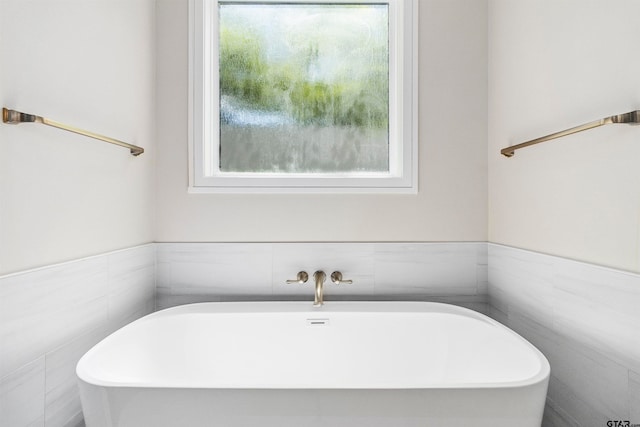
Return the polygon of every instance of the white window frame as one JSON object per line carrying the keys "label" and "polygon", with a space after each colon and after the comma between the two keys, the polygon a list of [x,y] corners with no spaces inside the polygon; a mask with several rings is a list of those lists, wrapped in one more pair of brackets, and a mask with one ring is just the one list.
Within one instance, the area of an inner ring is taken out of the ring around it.
{"label": "white window frame", "polygon": [[[380,3],[389,5],[389,145],[389,172],[373,173],[240,173],[219,171],[218,165],[219,141],[214,144],[205,144],[206,140],[219,139],[219,120],[210,119],[219,117],[218,34],[218,0],[190,0],[189,21],[190,40],[189,53],[189,193],[413,193],[417,193],[418,171],[418,134],[417,130],[418,90],[418,0],[331,0],[326,3]],[[322,3],[322,0],[295,0],[290,3]],[[260,0],[260,3],[283,3],[283,0]]]}

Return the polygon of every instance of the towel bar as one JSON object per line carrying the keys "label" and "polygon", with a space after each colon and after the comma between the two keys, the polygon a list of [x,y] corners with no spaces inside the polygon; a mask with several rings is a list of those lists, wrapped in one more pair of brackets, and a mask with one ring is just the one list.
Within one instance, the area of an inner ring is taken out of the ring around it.
{"label": "towel bar", "polygon": [[130,144],[108,137],[81,129],[54,121],[40,116],[24,113],[14,110],[3,108],[2,113],[3,122],[11,124],[28,123],[40,123],[99,140],[127,148],[129,149],[132,155],[137,156],[143,153],[144,149],[141,147]]}

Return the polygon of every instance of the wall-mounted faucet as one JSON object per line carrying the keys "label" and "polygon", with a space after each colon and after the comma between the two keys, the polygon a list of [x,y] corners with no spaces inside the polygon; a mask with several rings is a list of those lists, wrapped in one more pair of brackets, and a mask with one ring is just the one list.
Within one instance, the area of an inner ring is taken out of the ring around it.
{"label": "wall-mounted faucet", "polygon": [[[323,298],[324,284],[326,280],[326,273],[321,270],[317,270],[313,275],[315,285],[314,302],[313,306],[318,307],[322,306],[324,302]],[[297,274],[296,279],[290,280],[286,280],[286,284],[305,284],[308,280],[308,274],[304,271],[299,271]],[[354,281],[342,279],[342,273],[338,271],[334,271],[331,275],[331,281],[335,284],[350,284]]]}
{"label": "wall-mounted faucet", "polygon": [[319,270],[314,273],[313,276],[315,280],[315,289],[314,306],[317,307],[323,305],[323,286],[326,279],[326,275],[323,271]]}

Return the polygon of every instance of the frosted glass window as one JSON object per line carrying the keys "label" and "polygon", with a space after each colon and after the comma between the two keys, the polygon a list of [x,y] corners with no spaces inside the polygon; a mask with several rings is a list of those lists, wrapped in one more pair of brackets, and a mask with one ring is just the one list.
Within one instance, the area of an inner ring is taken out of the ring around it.
{"label": "frosted glass window", "polygon": [[297,173],[374,172],[389,171],[389,55],[388,4],[268,4],[219,2],[219,113],[220,145],[219,168],[225,172]]}
{"label": "frosted glass window", "polygon": [[190,138],[189,192],[389,192],[416,193],[417,183],[417,0],[297,0],[238,0],[234,1],[190,0]]}

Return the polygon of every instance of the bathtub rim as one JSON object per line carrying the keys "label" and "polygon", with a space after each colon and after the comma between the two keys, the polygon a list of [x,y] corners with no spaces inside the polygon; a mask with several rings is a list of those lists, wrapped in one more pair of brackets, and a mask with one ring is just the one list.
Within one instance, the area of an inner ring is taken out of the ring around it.
{"label": "bathtub rim", "polygon": [[[491,324],[520,341],[536,356],[541,367],[536,374],[523,380],[504,382],[437,384],[420,387],[398,387],[376,388],[376,390],[398,390],[463,389],[467,390],[501,388],[507,389],[523,388],[550,381],[550,365],[546,357],[538,348],[512,329],[482,313],[463,307],[447,303],[420,301],[331,301],[320,307],[314,307],[311,302],[301,301],[253,301],[251,302],[204,302],[185,304],[160,310],[142,317],[114,331],[87,351],[76,364],[76,380],[99,387],[116,388],[171,389],[180,388],[230,390],[278,390],[294,388],[260,387],[209,387],[164,385],[105,381],[90,374],[89,369],[85,366],[92,353],[99,350],[103,343],[123,329],[161,317],[203,312],[198,310],[204,308],[216,308],[204,312],[233,314],[288,313],[307,313],[311,315],[319,315],[333,313],[351,313],[355,312],[372,313],[417,313],[434,312],[460,315]],[[311,388],[295,388],[299,390],[370,390],[370,387]]]}

